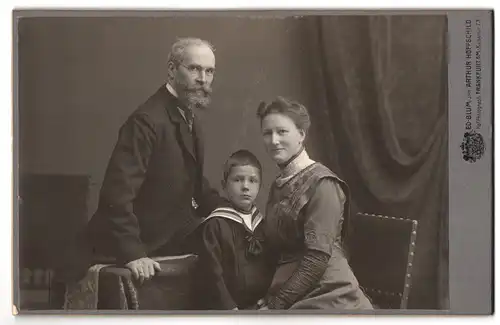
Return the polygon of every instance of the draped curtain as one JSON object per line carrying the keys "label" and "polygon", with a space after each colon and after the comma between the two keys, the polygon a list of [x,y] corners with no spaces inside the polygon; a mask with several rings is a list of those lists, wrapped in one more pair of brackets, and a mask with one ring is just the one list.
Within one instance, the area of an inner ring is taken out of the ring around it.
{"label": "draped curtain", "polygon": [[419,223],[409,308],[428,309],[448,309],[448,158],[446,30],[446,16],[331,16],[307,17],[303,20],[304,28],[303,42],[304,52],[309,58],[304,66],[306,84],[309,89],[308,106],[311,112],[312,126],[308,141],[309,150],[312,156],[332,168],[348,182],[353,192],[353,210],[416,219]]}

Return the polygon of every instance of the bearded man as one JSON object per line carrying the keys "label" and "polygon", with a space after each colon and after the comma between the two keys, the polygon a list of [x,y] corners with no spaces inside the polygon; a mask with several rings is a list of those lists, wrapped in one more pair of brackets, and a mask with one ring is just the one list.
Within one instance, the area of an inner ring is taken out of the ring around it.
{"label": "bearded man", "polygon": [[167,82],[131,114],[120,129],[118,139],[109,161],[100,194],[98,207],[88,226],[86,233],[87,240],[90,244],[92,256],[110,257],[129,268],[136,279],[141,281],[152,278],[161,266],[150,257],[194,253],[199,239],[196,230],[202,219],[220,204],[220,195],[211,188],[203,174],[203,138],[195,110],[205,108],[210,104],[211,86],[214,79],[215,67],[214,49],[209,42],[194,38],[183,38],[173,44],[167,63],[168,67]]}

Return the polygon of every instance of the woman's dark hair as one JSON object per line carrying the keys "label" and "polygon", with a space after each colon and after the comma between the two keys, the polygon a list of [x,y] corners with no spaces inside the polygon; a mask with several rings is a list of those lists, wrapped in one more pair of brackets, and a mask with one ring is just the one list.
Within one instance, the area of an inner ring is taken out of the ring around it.
{"label": "woman's dark hair", "polygon": [[303,130],[306,134],[310,126],[310,117],[307,108],[303,105],[296,101],[291,100],[283,97],[279,95],[275,100],[268,104],[261,102],[259,106],[257,111],[257,115],[261,121],[268,115],[275,113],[282,114],[289,117],[295,124],[298,129]]}

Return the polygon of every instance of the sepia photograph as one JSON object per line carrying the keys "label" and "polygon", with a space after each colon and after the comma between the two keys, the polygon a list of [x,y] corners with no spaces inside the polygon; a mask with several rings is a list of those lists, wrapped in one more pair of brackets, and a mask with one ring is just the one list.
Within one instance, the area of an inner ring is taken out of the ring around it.
{"label": "sepia photograph", "polygon": [[[25,14],[21,10],[14,13],[17,102],[17,161],[14,190],[17,207],[14,250],[15,306],[19,313],[44,311],[69,312],[185,311],[248,313],[271,311],[371,313],[390,310],[450,310],[449,271],[449,149],[448,16],[443,13],[414,14],[410,11],[395,13],[338,14],[274,12],[210,13],[189,12],[122,12],[113,16],[105,11]],[[481,160],[485,148],[463,145],[468,160]],[[471,134],[468,143],[480,141]]]}

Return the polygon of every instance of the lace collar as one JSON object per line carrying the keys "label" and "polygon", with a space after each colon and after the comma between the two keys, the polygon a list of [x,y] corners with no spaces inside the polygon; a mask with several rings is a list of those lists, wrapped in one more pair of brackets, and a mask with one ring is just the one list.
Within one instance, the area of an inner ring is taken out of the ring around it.
{"label": "lace collar", "polygon": [[285,166],[286,167],[281,168],[281,172],[279,176],[278,176],[276,180],[276,184],[280,187],[283,185],[301,171],[316,162],[310,158],[304,148],[301,153]]}

